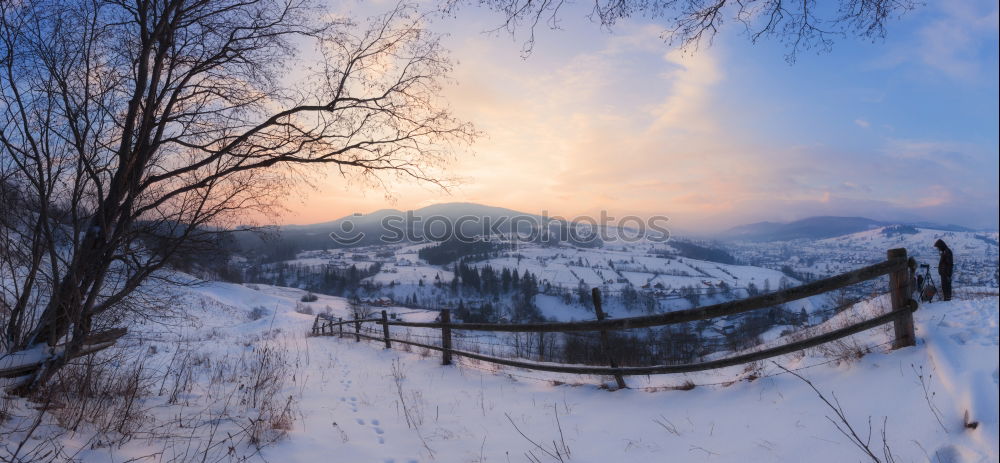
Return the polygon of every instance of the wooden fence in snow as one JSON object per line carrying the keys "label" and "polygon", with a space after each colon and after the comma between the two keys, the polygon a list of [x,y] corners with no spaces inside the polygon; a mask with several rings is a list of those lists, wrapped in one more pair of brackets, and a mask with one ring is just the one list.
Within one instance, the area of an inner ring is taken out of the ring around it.
{"label": "wooden fence in snow", "polygon": [[[744,364],[805,349],[829,342],[889,323],[894,325],[893,348],[915,345],[915,337],[912,312],[917,309],[918,303],[909,296],[909,273],[915,263],[907,257],[906,249],[890,249],[885,261],[838,275],[779,291],[738,300],[661,314],[605,320],[599,289],[593,288],[593,298],[597,320],[589,321],[510,324],[476,323],[452,323],[448,309],[440,310],[440,322],[411,322],[390,320],[385,310],[381,311],[381,317],[343,320],[318,314],[313,324],[312,333],[317,336],[352,336],[358,341],[365,339],[383,342],[386,349],[394,343],[405,344],[442,353],[442,365],[451,364],[453,355],[501,365],[549,372],[614,376],[619,387],[626,387],[622,376],[693,372]],[[608,331],[663,326],[740,314],[829,292],[888,275],[891,311],[841,328],[804,339],[753,352],[713,360],[683,364],[619,367],[609,355]],[[598,331],[608,366],[560,364],[503,358],[452,348],[452,330],[488,332],[534,333]],[[430,344],[390,337],[390,326],[440,330],[440,344]],[[381,330],[373,329],[372,325],[381,326]]]}
{"label": "wooden fence in snow", "polygon": [[[0,379],[6,379],[0,388],[0,393],[4,390],[12,390],[33,380],[39,370],[56,357],[66,355],[67,346],[63,344],[54,346],[38,345],[31,350],[0,355]],[[72,351],[69,358],[76,358],[91,354],[113,346],[119,338],[123,337],[128,331],[124,328],[114,328],[107,330],[90,334],[84,340],[79,348]]]}

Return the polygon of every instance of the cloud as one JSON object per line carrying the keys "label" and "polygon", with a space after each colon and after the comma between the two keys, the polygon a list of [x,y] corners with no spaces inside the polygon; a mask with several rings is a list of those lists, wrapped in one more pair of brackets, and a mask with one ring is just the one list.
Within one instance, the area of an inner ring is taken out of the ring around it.
{"label": "cloud", "polygon": [[918,199],[916,205],[921,208],[926,208],[944,205],[952,202],[954,198],[950,189],[942,185],[930,185],[927,189],[925,196]]}
{"label": "cloud", "polygon": [[[997,221],[996,145],[915,137],[881,138],[883,121],[906,124],[869,107],[837,113],[836,121],[852,120],[859,110],[872,118],[857,117],[852,121],[860,128],[798,125],[791,131],[769,112],[789,111],[791,96],[765,101],[740,97],[755,90],[722,45],[689,54],[666,52],[655,25],[621,25],[613,35],[568,32],[541,39],[533,57],[521,60],[518,44],[465,31],[455,32],[449,45],[460,60],[454,75],[457,85],[448,88],[445,95],[461,118],[473,121],[488,134],[475,147],[475,156],[461,154],[450,167],[449,174],[467,181],[448,196],[435,189],[406,184],[391,185],[400,209],[441,201],[472,201],[538,213],[543,210],[568,216],[607,210],[614,214],[666,214],[679,228],[717,228],[756,220],[789,220],[811,215],[866,215],[878,219],[931,220],[989,224]],[[301,215],[324,213],[331,217],[384,207],[381,193],[331,187],[332,191],[299,210]],[[831,109],[809,105],[807,112],[782,115],[804,121]],[[875,102],[894,101],[884,91],[869,89]],[[933,49],[937,62],[944,64],[945,52]],[[779,122],[771,126],[752,123],[762,119]],[[338,203],[351,205],[349,211],[336,210]],[[927,35],[927,39],[945,39],[943,33]],[[908,59],[924,62],[922,55],[912,54]],[[941,20],[953,21],[958,12]]]}
{"label": "cloud", "polygon": [[976,170],[980,164],[977,158],[982,157],[971,153],[981,152],[980,148],[973,144],[943,141],[929,140],[897,139],[890,138],[885,142],[884,152],[890,157],[897,160],[909,162],[918,162],[933,166],[938,169],[953,171],[967,172]]}
{"label": "cloud", "polygon": [[919,8],[911,19],[902,23],[917,26],[913,32],[901,28],[889,51],[872,64],[876,68],[893,68],[906,63],[917,64],[938,74],[963,83],[995,84],[997,62],[996,57],[998,26],[998,6],[995,0],[946,0],[939,2],[932,2]]}
{"label": "cloud", "polygon": [[982,48],[995,48],[998,22],[998,7],[995,1],[984,2],[951,0],[939,3],[939,10],[943,16],[924,27],[919,34],[921,38],[920,57],[925,64],[953,77],[965,80],[980,78],[983,72]]}
{"label": "cloud", "polygon": [[717,56],[708,52],[692,56],[665,52],[649,43],[659,43],[657,28],[644,27],[609,37],[600,47],[542,63],[528,61],[515,67],[492,59],[488,43],[467,42],[463,55],[483,58],[464,62],[458,78],[464,88],[452,96],[457,109],[483,124],[491,137],[478,147],[478,158],[455,166],[475,181],[462,192],[486,196],[514,205],[540,205],[567,213],[588,212],[602,208],[621,208],[622,203],[635,210],[726,207],[720,197],[730,190],[724,183],[705,193],[703,187],[713,182],[712,166],[724,169],[723,158],[736,147],[714,142],[722,129],[713,113],[721,106],[713,98],[712,88],[724,79]]}
{"label": "cloud", "polygon": [[724,78],[715,55],[705,52],[695,55],[685,54],[678,51],[673,51],[664,55],[663,60],[671,66],[671,70],[661,76],[669,90],[665,100],[654,109],[655,120],[650,126],[648,130],[652,132],[661,131],[681,131],[689,135],[700,135],[717,132],[718,128],[712,109],[716,108],[711,99],[712,88]]}

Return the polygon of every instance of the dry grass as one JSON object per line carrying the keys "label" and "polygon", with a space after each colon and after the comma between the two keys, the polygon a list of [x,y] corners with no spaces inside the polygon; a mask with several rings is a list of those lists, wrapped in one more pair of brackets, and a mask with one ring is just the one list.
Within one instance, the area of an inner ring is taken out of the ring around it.
{"label": "dry grass", "polygon": [[46,386],[34,392],[30,400],[45,404],[45,409],[61,428],[76,432],[84,423],[88,424],[102,436],[101,442],[123,444],[134,438],[134,430],[140,429],[150,421],[149,411],[141,406],[141,399],[148,396],[154,383],[153,372],[146,368],[142,359],[129,359],[120,351],[108,356],[86,356],[60,370]]}
{"label": "dry grass", "polygon": [[675,390],[686,391],[695,389],[697,386],[692,380],[688,379],[679,385],[673,386],[668,386],[667,389],[670,390]]}
{"label": "dry grass", "polygon": [[765,364],[763,360],[748,363],[744,367],[742,379],[746,381],[751,382],[756,380],[764,376],[765,372]]}
{"label": "dry grass", "polygon": [[827,358],[845,362],[852,363],[862,358],[866,355],[871,352],[871,347],[860,344],[854,337],[847,337],[817,346],[813,349],[820,355]]}
{"label": "dry grass", "polygon": [[142,448],[161,446],[150,458],[163,462],[245,461],[285,436],[294,426],[297,413],[294,397],[284,393],[292,376],[291,369],[299,359],[292,358],[272,333],[269,338],[254,339],[231,346],[227,353],[174,343],[175,353],[156,362],[157,348],[140,344],[135,348],[113,348],[98,354],[80,358],[62,370],[43,388],[35,392],[31,400],[0,398],[0,461],[74,461],[76,452],[102,448],[117,449],[135,441]]}

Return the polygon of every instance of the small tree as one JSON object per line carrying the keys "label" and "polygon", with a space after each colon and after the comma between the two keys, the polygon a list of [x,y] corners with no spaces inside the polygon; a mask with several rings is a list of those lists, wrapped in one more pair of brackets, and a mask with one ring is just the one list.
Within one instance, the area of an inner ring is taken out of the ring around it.
{"label": "small tree", "polygon": [[363,303],[358,297],[351,297],[348,301],[350,311],[353,317],[357,319],[366,319],[373,315],[375,311],[371,305]]}

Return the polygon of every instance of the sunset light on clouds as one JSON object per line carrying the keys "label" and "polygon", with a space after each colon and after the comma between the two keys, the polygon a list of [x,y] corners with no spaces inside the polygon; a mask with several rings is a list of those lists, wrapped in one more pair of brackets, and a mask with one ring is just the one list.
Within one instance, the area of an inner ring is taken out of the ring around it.
{"label": "sunset light on clouds", "polygon": [[387,463],[910,462],[1000,462],[1000,4],[995,0],[174,0],[0,0],[0,462],[282,462]]}
{"label": "sunset light on clouds", "polygon": [[[870,43],[852,37],[838,40],[830,52],[803,51],[794,64],[785,63],[786,47],[764,39],[752,45],[737,24],[723,28],[712,45],[683,51],[664,43],[658,24],[633,20],[606,31],[585,19],[586,5],[569,6],[558,31],[539,27],[533,53],[522,58],[523,37],[483,32],[495,29],[502,18],[485,10],[467,8],[456,18],[431,18],[429,29],[447,35],[443,42],[456,62],[452,82],[443,95],[458,117],[473,122],[484,135],[441,170],[453,181],[447,192],[436,186],[387,178],[384,187],[371,188],[330,172],[287,203],[288,213],[275,220],[281,223],[313,223],[389,207],[407,210],[441,202],[468,201],[523,211],[571,216],[607,210],[613,215],[667,215],[680,230],[710,230],[759,220],[789,220],[818,215],[864,216],[882,220],[923,220],[977,227],[997,227],[998,214],[997,4],[989,1],[949,1],[920,7],[889,26],[887,40]],[[341,7],[353,13],[376,14],[389,5],[379,2]]]}

